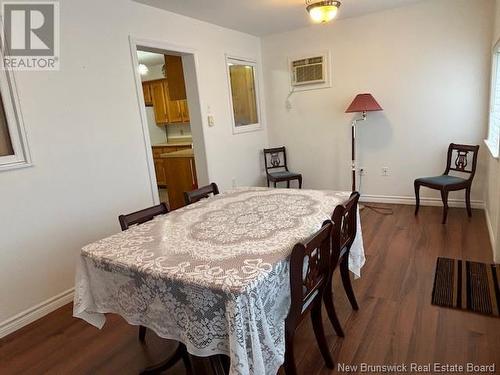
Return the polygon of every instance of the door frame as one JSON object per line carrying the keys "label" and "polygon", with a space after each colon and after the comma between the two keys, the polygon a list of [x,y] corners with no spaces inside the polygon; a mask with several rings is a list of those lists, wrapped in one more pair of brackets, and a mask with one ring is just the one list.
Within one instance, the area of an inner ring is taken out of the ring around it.
{"label": "door frame", "polygon": [[[199,185],[203,185],[208,184],[209,179],[208,172],[208,168],[203,120],[203,115],[198,73],[198,51],[190,47],[181,46],[161,41],[134,37],[130,34],[129,41],[132,61],[132,65],[137,97],[145,151],[152,198],[153,204],[159,204],[160,202],[156,175],[154,165],[151,141],[150,138],[141,77],[137,68],[139,64],[137,56],[137,51],[139,47],[154,49],[166,52],[172,52],[181,55],[183,58],[188,56],[192,57],[194,80],[186,80],[186,85],[191,84],[195,86],[190,90],[186,87],[187,91],[191,91],[197,102],[199,108],[190,108],[190,122],[193,139],[193,149],[195,156],[196,171]],[[193,122],[197,128],[193,133]],[[196,144],[195,143],[194,133],[197,133]],[[184,65],[184,74],[186,68]]]}

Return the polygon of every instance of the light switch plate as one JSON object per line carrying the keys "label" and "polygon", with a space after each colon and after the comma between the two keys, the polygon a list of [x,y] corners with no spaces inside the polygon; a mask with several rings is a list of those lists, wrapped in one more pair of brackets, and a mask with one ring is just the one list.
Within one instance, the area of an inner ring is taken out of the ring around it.
{"label": "light switch plate", "polygon": [[211,127],[215,126],[215,122],[214,117],[213,115],[209,115],[208,118],[208,123],[209,127]]}

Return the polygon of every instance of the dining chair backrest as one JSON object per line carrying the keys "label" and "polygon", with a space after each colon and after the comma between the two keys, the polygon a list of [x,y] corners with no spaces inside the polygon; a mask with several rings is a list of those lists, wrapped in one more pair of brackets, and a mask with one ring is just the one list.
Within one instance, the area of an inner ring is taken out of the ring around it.
{"label": "dining chair backrest", "polygon": [[334,211],[332,218],[333,223],[332,236],[332,244],[331,263],[332,269],[335,269],[341,257],[348,253],[353,243],[357,233],[358,202],[361,195],[357,192],[353,192],[346,203],[337,206]]}
{"label": "dining chair backrest", "polygon": [[219,194],[219,190],[217,184],[215,183],[211,183],[211,184],[189,192],[184,192],[184,196],[186,205],[188,205],[197,202],[202,199],[204,198],[208,198],[212,193],[214,196]]}
{"label": "dining chair backrest", "polygon": [[[455,171],[470,174],[469,181],[472,181],[474,177],[476,171],[478,154],[480,146],[478,145],[467,145],[450,143],[447,156],[447,165],[444,174],[448,175],[450,171]],[[468,158],[469,153],[472,153],[472,164]]]}
{"label": "dining chair backrest", "polygon": [[283,169],[288,172],[287,160],[286,155],[286,150],[284,146],[282,147],[272,148],[268,149],[264,149],[264,155],[266,174],[269,170],[276,169]]}
{"label": "dining chair backrest", "polygon": [[291,299],[291,305],[287,319],[287,323],[295,327],[299,324],[303,317],[314,304],[316,300],[322,298],[323,291],[328,282],[329,270],[330,241],[331,239],[332,223],[329,219],[323,225],[321,229],[306,241],[295,245],[290,258],[290,277]]}
{"label": "dining chair backrest", "polygon": [[165,203],[161,203],[161,204],[128,214],[119,216],[119,220],[121,227],[122,231],[127,230],[130,226],[140,224],[147,222],[151,220],[155,217],[159,215],[167,214],[169,212],[168,208]]}

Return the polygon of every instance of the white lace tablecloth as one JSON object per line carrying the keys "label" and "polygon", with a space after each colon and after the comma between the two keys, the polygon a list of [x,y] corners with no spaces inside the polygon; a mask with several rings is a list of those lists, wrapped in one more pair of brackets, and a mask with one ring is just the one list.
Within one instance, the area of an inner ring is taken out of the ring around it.
{"label": "white lace tablecloth", "polygon": [[[346,201],[350,194],[343,192],[283,189],[247,188],[235,190],[194,204],[84,247],[78,260],[74,304],[74,315],[101,329],[105,322],[105,313],[116,313],[125,318],[130,324],[147,326],[162,337],[183,342],[191,354],[204,357],[219,354],[229,355],[231,361],[230,374],[275,374],[284,360],[284,321],[288,313],[290,302],[288,258],[295,243],[306,239],[320,228],[324,220],[330,218],[336,205]],[[358,235],[350,253],[350,269],[358,278],[365,260],[360,223],[358,219]]]}

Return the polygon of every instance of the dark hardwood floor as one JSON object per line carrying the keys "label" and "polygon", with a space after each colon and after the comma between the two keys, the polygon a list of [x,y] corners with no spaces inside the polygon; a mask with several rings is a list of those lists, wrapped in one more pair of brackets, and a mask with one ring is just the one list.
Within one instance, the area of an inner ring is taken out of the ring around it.
{"label": "dark hardwood floor", "polygon": [[[445,256],[492,263],[492,253],[483,211],[475,210],[473,218],[469,220],[464,209],[450,209],[448,225],[441,225],[441,208],[422,207],[419,217],[415,219],[412,206],[393,206],[394,216],[381,216],[366,208],[362,213],[363,232],[367,261],[362,278],[353,282],[360,307],[359,312],[353,312],[341,287],[339,279],[335,279],[336,305],[346,336],[343,340],[336,337],[329,323],[325,321],[327,336],[336,364],[357,365],[364,363],[372,365],[417,363],[423,365],[437,362],[450,365],[472,363],[485,365],[494,364],[500,373],[500,319],[454,310],[437,307],[430,305],[436,256]],[[147,345],[141,345],[137,339],[138,328],[129,326],[118,316],[110,316],[104,329],[100,331],[80,320],[72,318],[72,305],[67,305],[42,319],[5,338],[0,341],[0,374],[137,374],[140,369],[161,359],[175,347],[172,343],[158,338],[148,331]],[[323,374],[332,373],[324,365],[319,351],[316,347],[311,324],[307,319],[297,333],[297,356],[300,374]],[[169,374],[185,374],[180,362]],[[350,373],[361,373],[359,368]]]}

